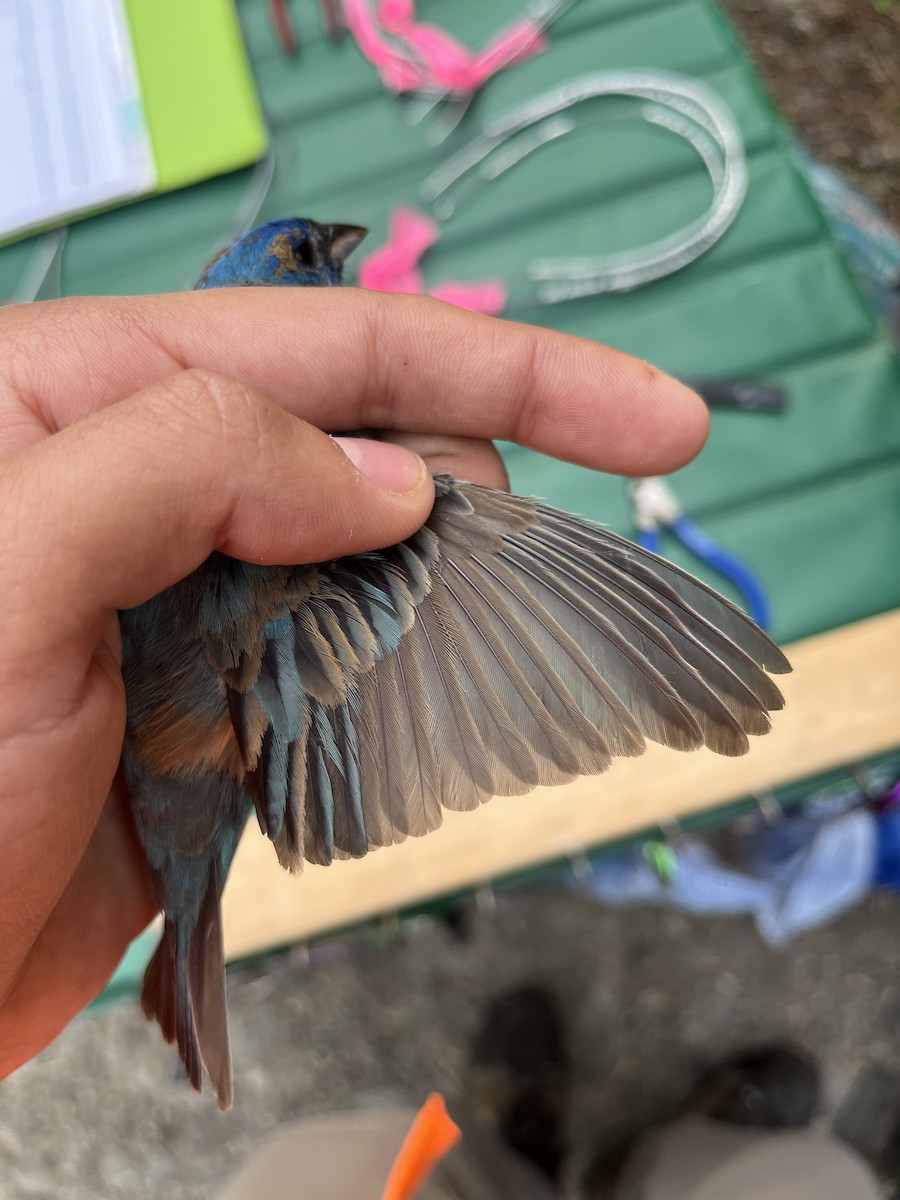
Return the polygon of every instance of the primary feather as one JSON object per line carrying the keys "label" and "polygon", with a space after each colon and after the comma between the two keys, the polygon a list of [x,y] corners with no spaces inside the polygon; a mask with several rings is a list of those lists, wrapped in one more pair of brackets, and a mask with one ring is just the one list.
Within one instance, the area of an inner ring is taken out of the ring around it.
{"label": "primary feather", "polygon": [[[324,864],[429,832],[440,824],[443,809],[470,810],[497,794],[511,795],[605,770],[613,757],[640,755],[648,739],[685,751],[705,744],[720,754],[741,755],[783,701],[768,673],[790,670],[782,653],[739,609],[678,568],[590,522],[527,499],[438,475],[434,508],[424,527],[401,545],[313,566],[258,567],[214,553],[194,574],[139,608],[121,614],[128,721],[123,761],[165,928],[144,982],[142,1004],[178,1049],[188,1077],[199,1091],[205,1066],[223,1109],[232,1099],[219,899],[240,835],[253,811],[284,866],[296,870],[304,860]],[[329,286],[339,283],[343,260],[365,231],[295,219],[267,225],[232,244],[202,275],[196,286]]]}

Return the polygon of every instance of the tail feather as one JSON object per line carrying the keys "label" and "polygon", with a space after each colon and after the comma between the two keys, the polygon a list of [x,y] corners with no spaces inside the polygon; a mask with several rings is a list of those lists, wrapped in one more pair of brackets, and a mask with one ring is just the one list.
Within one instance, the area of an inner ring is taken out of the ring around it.
{"label": "tail feather", "polygon": [[176,945],[177,937],[175,924],[167,919],[158,945],[146,969],[141,994],[141,1006],[148,1020],[157,1020],[164,1038],[170,1044],[176,1041],[178,1023],[176,1014],[177,992],[175,985],[176,973]]}
{"label": "tail feather", "polygon": [[202,1089],[202,1073],[205,1066],[217,1096],[220,1109],[224,1111],[231,1107],[233,1096],[233,1078],[227,1022],[224,957],[219,906],[221,892],[220,873],[214,858],[209,871],[207,886],[195,928],[185,937],[182,926],[167,918],[161,940],[145,973],[141,996],[142,1009],[148,1018],[157,1021],[167,1043],[177,1043],[179,1055],[190,1083],[199,1093]]}
{"label": "tail feather", "polygon": [[224,953],[220,912],[220,900],[223,884],[220,878],[218,861],[214,856],[197,927],[190,941],[187,954],[187,981],[202,1059],[217,1096],[219,1108],[224,1112],[231,1107],[233,1100],[233,1077],[227,1017]]}

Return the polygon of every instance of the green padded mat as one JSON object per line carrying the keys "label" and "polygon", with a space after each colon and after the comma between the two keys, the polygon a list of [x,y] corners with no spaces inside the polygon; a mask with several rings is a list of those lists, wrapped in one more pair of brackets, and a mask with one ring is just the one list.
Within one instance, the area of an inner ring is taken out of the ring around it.
{"label": "green padded mat", "polygon": [[[369,225],[373,248],[383,238],[391,205],[418,203],[418,186],[434,167],[478,132],[482,120],[586,71],[628,66],[672,69],[701,78],[726,100],[743,131],[751,177],[745,205],[732,229],[705,257],[674,276],[625,295],[588,298],[545,308],[536,302],[524,266],[536,253],[596,253],[645,243],[677,228],[708,204],[709,182],[693,150],[665,131],[628,122],[577,132],[532,156],[464,202],[423,264],[428,282],[502,276],[511,286],[510,317],[556,327],[615,345],[677,373],[700,375],[758,375],[790,388],[790,410],[784,417],[716,412],[707,450],[674,481],[689,514],[759,571],[772,600],[775,636],[786,641],[894,607],[900,602],[900,367],[834,243],[792,159],[789,135],[764,96],[739,44],[716,7],[704,0],[580,0],[552,27],[549,51],[490,82],[452,138],[438,149],[426,148],[424,130],[407,123],[408,106],[386,93],[349,38],[336,46],[324,40],[312,5],[296,7],[304,47],[298,58],[285,57],[277,44],[264,0],[244,0],[239,8],[274,149],[276,174],[261,217],[302,214]],[[132,293],[183,288],[227,237],[251,181],[246,171],[88,219],[70,230],[61,276],[65,293]],[[514,486],[630,531],[624,484],[511,447],[505,448]],[[420,15],[436,19],[471,44],[478,44],[521,8],[520,0],[421,0]],[[35,249],[32,241],[0,251],[0,296],[11,295]]]}

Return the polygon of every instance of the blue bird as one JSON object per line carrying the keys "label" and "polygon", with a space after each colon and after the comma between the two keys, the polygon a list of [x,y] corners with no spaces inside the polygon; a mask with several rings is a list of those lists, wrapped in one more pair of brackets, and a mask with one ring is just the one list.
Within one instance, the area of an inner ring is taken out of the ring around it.
{"label": "blue bird", "polygon": [[[224,1110],[233,1094],[219,900],[242,830],[253,812],[286,869],[353,856],[436,829],[445,809],[472,810],[495,794],[509,795],[605,770],[613,757],[641,754],[647,738],[686,751],[705,745],[727,756],[746,752],[749,734],[764,734],[783,697],[767,673],[791,669],[781,651],[736,607],[672,564],[587,521],[540,503],[438,475],[434,508],[425,526],[403,544],[318,565],[257,566],[215,553],[192,575],[138,608],[120,613],[128,715],[123,760],[139,836],[146,852],[165,931],[145,975],[141,1004],[179,1051],[189,1080],[200,1091],[204,1067]],[[208,266],[195,287],[337,286],[345,259],[365,234],[359,227],[292,219],[269,223],[237,240]]]}

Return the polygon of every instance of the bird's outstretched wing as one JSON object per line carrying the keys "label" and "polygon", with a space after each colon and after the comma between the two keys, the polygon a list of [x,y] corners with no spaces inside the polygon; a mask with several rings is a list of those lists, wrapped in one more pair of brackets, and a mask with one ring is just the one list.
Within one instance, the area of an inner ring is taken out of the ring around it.
{"label": "bird's outstretched wing", "polygon": [[267,613],[263,637],[248,627],[239,655],[207,634],[206,650],[226,681],[232,719],[262,828],[273,839],[283,864],[296,868],[304,858],[322,864],[427,832],[440,825],[442,809],[472,809],[496,794],[509,795],[605,770],[613,757],[640,755],[647,739],[685,751],[705,744],[718,753],[739,756],[748,749],[748,736],[768,732],[768,712],[782,707],[782,696],[769,675],[791,669],[781,651],[735,606],[672,564],[585,520],[532,501],[443,476],[436,479],[437,500],[425,528],[399,547],[307,568],[286,569],[281,607]]}

